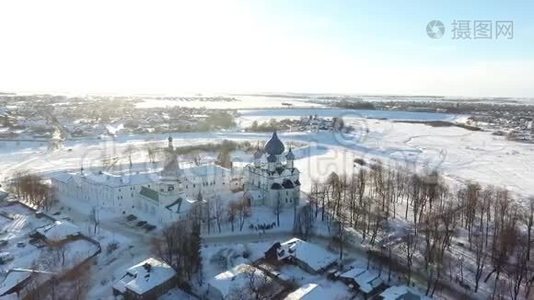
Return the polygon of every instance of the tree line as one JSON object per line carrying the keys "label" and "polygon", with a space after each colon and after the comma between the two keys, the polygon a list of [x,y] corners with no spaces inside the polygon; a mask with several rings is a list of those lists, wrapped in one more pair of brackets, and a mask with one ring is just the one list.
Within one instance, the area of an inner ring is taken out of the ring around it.
{"label": "tree line", "polygon": [[[456,282],[458,287],[466,293],[478,293],[482,282],[486,283],[493,298],[505,297],[515,299],[531,296],[530,290],[534,279],[534,264],[531,259],[532,229],[534,222],[534,198],[527,199],[527,209],[505,189],[492,186],[482,186],[478,183],[470,182],[458,187],[446,183],[443,177],[436,171],[423,175],[417,174],[406,167],[398,168],[387,168],[378,160],[369,165],[361,166],[353,175],[339,175],[332,172],[325,181],[315,181],[312,185],[309,205],[305,206],[298,215],[296,230],[308,233],[313,222],[321,219],[335,229],[335,238],[341,242],[340,259],[343,255],[342,244],[348,232],[355,231],[376,257],[382,257],[387,263],[389,280],[393,266],[404,271],[408,285],[413,282],[414,276],[423,277],[427,282],[426,293],[431,296],[438,290],[449,287]],[[400,227],[393,219],[402,220]]]}
{"label": "tree line", "polygon": [[39,209],[45,209],[47,210],[51,207],[55,200],[55,195],[54,190],[50,185],[46,183],[44,178],[37,174],[31,174],[24,171],[21,171],[14,174],[13,178],[10,183],[10,191],[15,194],[17,198]]}

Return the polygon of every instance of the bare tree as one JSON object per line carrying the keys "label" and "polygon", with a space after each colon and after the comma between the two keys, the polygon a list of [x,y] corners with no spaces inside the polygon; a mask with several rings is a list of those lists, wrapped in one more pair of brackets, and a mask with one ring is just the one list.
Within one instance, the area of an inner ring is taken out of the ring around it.
{"label": "bare tree", "polygon": [[232,203],[231,202],[227,209],[227,218],[231,225],[231,231],[234,232],[234,224],[236,217],[236,213],[237,213],[235,205]]}
{"label": "bare tree", "polygon": [[96,235],[100,221],[99,214],[96,208],[97,207],[93,207],[90,214],[90,220],[93,225],[93,235]]}
{"label": "bare tree", "polygon": [[295,223],[294,233],[298,235],[305,240],[309,238],[313,228],[313,224],[315,219],[313,213],[313,209],[311,204],[308,204],[301,207],[297,215],[297,220]]}
{"label": "bare tree", "polygon": [[247,278],[247,284],[246,288],[250,293],[254,297],[252,298],[258,300],[263,299],[270,299],[273,295],[273,283],[271,279],[256,268],[248,265],[245,271],[245,275]]}
{"label": "bare tree", "polygon": [[200,234],[200,226],[193,216],[188,216],[184,219],[174,223],[164,228],[159,236],[153,238],[152,242],[153,254],[171,266],[177,272],[179,281],[186,283],[190,281],[193,274],[200,271],[201,263],[201,258],[200,251],[201,247]]}
{"label": "bare tree", "polygon": [[224,209],[222,201],[219,195],[217,195],[216,197],[215,195],[214,203],[213,207],[215,220],[218,228],[218,232],[221,233],[221,224],[222,218],[224,211]]}

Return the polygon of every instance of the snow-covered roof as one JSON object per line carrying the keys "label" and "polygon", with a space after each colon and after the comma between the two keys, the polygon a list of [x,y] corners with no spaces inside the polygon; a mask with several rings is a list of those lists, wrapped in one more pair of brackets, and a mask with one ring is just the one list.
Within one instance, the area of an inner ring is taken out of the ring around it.
{"label": "snow-covered roof", "polygon": [[182,169],[183,174],[187,177],[192,176],[199,177],[203,177],[219,175],[225,173],[229,173],[231,172],[227,169],[215,164],[205,164],[207,165],[196,166]]}
{"label": "snow-covered roof", "polygon": [[58,172],[60,173],[53,174],[51,177],[56,180],[61,182],[66,183],[71,179],[72,179],[72,174],[65,172]]}
{"label": "snow-covered roof", "polygon": [[10,293],[12,294],[3,295],[5,296],[0,296],[0,300],[18,300],[19,298],[17,294],[15,293]]}
{"label": "snow-covered roof", "polygon": [[115,174],[104,172],[101,173],[90,173],[84,174],[83,178],[86,180],[94,183],[106,185],[112,187],[118,187],[134,185],[141,185],[148,184],[160,178],[156,173],[144,173],[122,174]]}
{"label": "snow-covered roof", "polygon": [[318,271],[329,266],[337,260],[337,255],[335,255],[323,248],[314,244],[301,240],[297,238],[293,238],[281,244],[281,249],[278,250],[278,258],[281,259],[291,256],[303,262],[313,269],[314,271]]}
{"label": "snow-covered roof", "polygon": [[[84,180],[90,183],[105,185],[113,188],[117,188],[125,186],[138,185],[146,185],[162,179],[159,170],[152,170],[148,172],[138,172],[112,173],[103,171],[97,172],[84,171],[83,175],[79,173],[60,172],[52,175],[51,177],[57,180],[65,183],[69,180],[74,177],[78,179]],[[230,176],[230,170],[214,164],[206,164],[206,165],[186,167],[177,171],[176,176],[184,175],[188,179],[194,177],[215,177],[224,174]]]}
{"label": "snow-covered roof", "polygon": [[398,286],[394,286],[390,287],[383,291],[380,295],[384,300],[420,300],[431,299],[421,294],[415,290],[405,285],[400,285]]}
{"label": "snow-covered roof", "polygon": [[229,270],[228,270],[217,275],[208,282],[208,284],[219,291],[225,299],[233,290],[238,289],[243,289],[249,282],[247,275],[247,270],[253,270],[255,277],[259,278],[267,276],[262,272],[253,266],[246,264],[240,264]]}
{"label": "snow-covered roof", "polygon": [[367,294],[371,292],[383,283],[383,282],[377,273],[374,272],[365,268],[360,268],[356,267],[340,275],[341,278],[347,278],[352,279],[358,284],[359,290]]}
{"label": "snow-covered roof", "polygon": [[6,293],[11,289],[31,276],[31,273],[27,272],[9,271],[4,279],[0,285],[0,295],[2,295]]}
{"label": "snow-covered roof", "polygon": [[288,295],[284,300],[317,300],[332,299],[332,291],[326,289],[315,283],[309,283],[300,287],[296,290]]}
{"label": "snow-covered roof", "polygon": [[123,277],[113,285],[114,289],[122,293],[129,289],[139,295],[141,295],[166,282],[175,276],[176,272],[166,263],[151,257],[129,268]]}
{"label": "snow-covered roof", "polygon": [[78,226],[66,221],[55,221],[55,222],[36,229],[37,232],[46,237],[47,240],[55,241],[59,241],[64,240],[72,236],[76,236],[80,234],[80,230]]}

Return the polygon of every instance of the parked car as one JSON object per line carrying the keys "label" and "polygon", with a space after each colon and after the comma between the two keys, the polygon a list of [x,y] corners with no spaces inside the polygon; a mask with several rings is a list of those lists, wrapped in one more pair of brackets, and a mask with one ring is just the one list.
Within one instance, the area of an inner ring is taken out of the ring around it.
{"label": "parked car", "polygon": [[155,225],[149,224],[147,223],[144,227],[147,232],[149,232],[155,229],[156,227]]}

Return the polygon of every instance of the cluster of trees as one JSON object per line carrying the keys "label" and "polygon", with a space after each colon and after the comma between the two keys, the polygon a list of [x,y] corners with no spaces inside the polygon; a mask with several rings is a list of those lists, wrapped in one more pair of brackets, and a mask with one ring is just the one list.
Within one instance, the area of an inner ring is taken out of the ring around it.
{"label": "cluster of trees", "polygon": [[235,122],[233,114],[225,111],[221,111],[215,112],[209,114],[207,118],[202,122],[199,123],[197,127],[200,131],[204,131],[216,129],[225,129],[230,128],[235,126]]}
{"label": "cluster of trees", "polygon": [[188,288],[193,275],[198,275],[199,283],[202,283],[202,275],[201,270],[202,266],[201,253],[201,245],[200,228],[201,224],[200,213],[200,209],[195,207],[187,217],[164,228],[159,236],[153,238],[152,242],[153,252],[157,257],[171,266],[177,273],[177,279],[179,284],[183,287]]}
{"label": "cluster of trees", "polygon": [[22,171],[15,174],[11,182],[11,191],[16,195],[18,199],[22,200],[40,209],[49,209],[55,200],[53,188],[48,184],[45,181],[41,176],[34,174],[30,174]]}
{"label": "cluster of trees", "polygon": [[276,130],[283,131],[288,130],[293,126],[298,126],[298,121],[296,120],[285,119],[278,121],[273,118],[268,121],[267,121],[260,123],[259,122],[255,120],[251,125],[251,126],[246,129],[246,131],[255,132],[272,132]]}
{"label": "cluster of trees", "polygon": [[[255,150],[255,146],[248,141],[237,142],[225,139],[221,142],[215,143],[207,143],[194,145],[178,146],[174,148],[176,155],[193,155],[193,160],[197,165],[200,164],[200,158],[198,155],[199,152],[218,152],[217,160],[216,163],[222,166],[230,168],[232,165],[232,159],[231,154],[233,151],[240,150],[250,152]],[[164,152],[167,148],[157,143],[147,143],[140,149],[130,145],[123,151],[124,159],[127,159],[131,167],[132,164],[132,156],[137,152],[146,152],[149,162],[153,164],[159,160],[164,159]]]}
{"label": "cluster of trees", "polygon": [[244,199],[230,202],[228,205],[224,205],[221,197],[217,196],[213,199],[207,199],[203,205],[202,213],[201,217],[205,228],[207,229],[207,233],[210,234],[213,227],[215,225],[219,233],[222,233],[222,224],[230,224],[232,233],[239,227],[239,231],[242,231],[246,220],[250,215],[250,207],[248,202]]}
{"label": "cluster of trees", "polygon": [[[388,265],[388,278],[392,268],[404,271],[409,284],[415,276],[427,279],[427,295],[433,295],[436,290],[446,286],[457,290],[478,292],[481,279],[486,282],[492,278],[494,283],[486,285],[493,288],[491,295],[497,297],[505,295],[517,300],[522,290],[527,299],[534,279],[534,265],[531,259],[532,229],[534,222],[534,199],[530,199],[530,209],[521,208],[506,189],[490,187],[482,188],[479,184],[471,183],[452,189],[436,171],[424,175],[418,175],[406,168],[397,169],[385,168],[378,160],[350,176],[340,176],[333,172],[324,182],[313,182],[310,205],[298,214],[297,229],[302,233],[307,232],[314,220],[322,220],[335,230],[336,239],[340,241],[340,259],[343,254],[343,241],[348,233],[354,230],[360,234],[369,249],[370,257],[385,257]],[[452,243],[454,238],[462,238],[465,232],[468,244],[462,246]],[[404,226],[393,227],[400,222],[389,222],[395,218],[404,220]],[[472,276],[464,276],[464,271]]]}
{"label": "cluster of trees", "polygon": [[349,109],[363,109],[372,110],[376,109],[375,104],[371,102],[365,101],[359,98],[355,98],[357,99],[345,99],[334,102],[331,105],[335,107]]}

